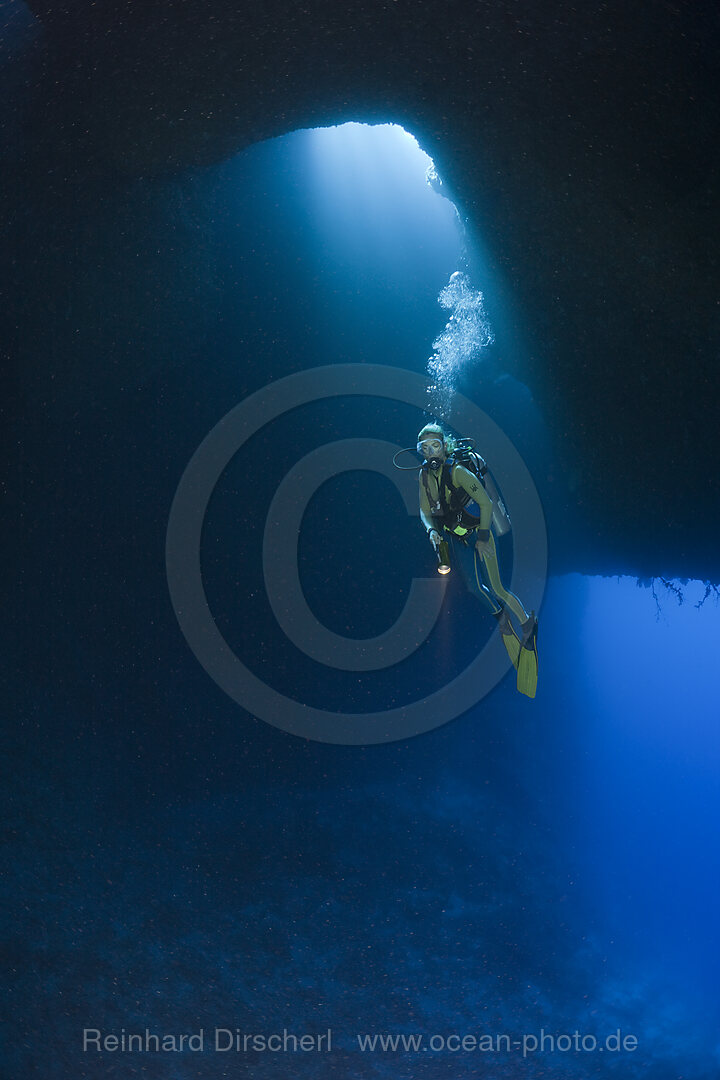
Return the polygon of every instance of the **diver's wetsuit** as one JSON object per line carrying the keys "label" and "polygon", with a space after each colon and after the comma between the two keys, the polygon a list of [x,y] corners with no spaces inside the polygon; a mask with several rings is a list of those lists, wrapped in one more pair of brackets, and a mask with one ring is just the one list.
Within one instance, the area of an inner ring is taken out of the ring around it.
{"label": "diver's wetsuit", "polygon": [[[447,466],[444,470],[427,470],[428,483],[431,497],[447,505],[450,501],[451,491],[447,481],[456,489],[463,489],[477,506],[479,517],[474,525],[457,526],[453,528],[433,517],[430,503],[421,472],[419,480],[420,488],[420,516],[427,531],[434,529],[450,541],[454,557],[468,588],[493,614],[498,614],[505,604],[522,624],[528,619],[528,615],[518,598],[503,586],[500,576],[494,537],[489,531],[489,551],[482,555],[477,551],[475,534],[477,530],[490,530],[493,508],[492,501],[477,476],[461,464],[454,464],[451,474]],[[439,485],[441,475],[445,476],[444,498],[440,498]]]}

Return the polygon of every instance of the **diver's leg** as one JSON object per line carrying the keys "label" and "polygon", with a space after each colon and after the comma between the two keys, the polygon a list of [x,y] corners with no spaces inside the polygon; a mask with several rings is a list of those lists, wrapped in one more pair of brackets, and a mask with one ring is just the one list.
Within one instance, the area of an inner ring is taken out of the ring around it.
{"label": "diver's leg", "polygon": [[478,561],[474,546],[465,544],[462,540],[450,533],[449,535],[453,561],[457,566],[469,592],[478,599],[489,612],[497,616],[502,612],[502,605],[497,601],[477,570]]}
{"label": "diver's leg", "polygon": [[521,648],[521,641],[516,632],[508,615],[507,610],[503,602],[495,598],[489,587],[486,574],[483,567],[483,561],[475,545],[472,550],[473,560],[473,570],[477,589],[484,589],[486,593],[492,596],[497,608],[493,613],[498,622],[498,629],[507,652],[515,668],[517,669]]}
{"label": "diver's leg", "polygon": [[470,544],[466,544],[456,537],[449,533],[453,561],[458,567],[468,589],[472,595],[476,596],[497,620],[502,640],[513,666],[517,669],[522,656],[521,642],[513,627],[503,602],[496,597],[489,586],[482,568],[482,560],[471,538]]}
{"label": "diver's leg", "polygon": [[[528,697],[535,697],[538,675],[537,634],[537,620],[533,612],[528,615],[518,598],[503,586],[500,577],[494,538],[490,532],[490,553],[483,555],[475,548],[476,564],[480,564],[481,575],[486,585],[503,604],[503,618],[499,619],[500,624],[499,628],[508,652],[517,670],[517,689]],[[504,610],[505,604],[521,623],[521,638],[517,637]]]}
{"label": "diver's leg", "polygon": [[489,540],[490,548],[490,553],[483,555],[477,552],[482,577],[486,586],[502,603],[508,607],[522,625],[524,630],[530,617],[520,601],[511,591],[505,588],[501,581],[494,537],[491,531]]}

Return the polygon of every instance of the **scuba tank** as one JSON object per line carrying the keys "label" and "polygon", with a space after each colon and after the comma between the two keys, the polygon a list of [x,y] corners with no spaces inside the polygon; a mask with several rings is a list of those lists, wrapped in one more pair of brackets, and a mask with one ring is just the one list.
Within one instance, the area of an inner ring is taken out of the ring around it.
{"label": "scuba tank", "polygon": [[484,460],[473,448],[473,441],[470,437],[456,440],[455,448],[448,459],[448,463],[455,464],[460,464],[476,475],[484,487],[493,504],[492,525],[496,535],[501,536],[511,530],[511,521],[501,496]]}

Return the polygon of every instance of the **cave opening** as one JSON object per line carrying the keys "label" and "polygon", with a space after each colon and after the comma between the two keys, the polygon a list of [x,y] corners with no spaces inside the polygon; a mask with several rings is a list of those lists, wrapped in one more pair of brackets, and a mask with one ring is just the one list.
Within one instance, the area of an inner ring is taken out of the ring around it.
{"label": "cave opening", "polygon": [[[261,143],[203,174],[198,200],[210,205],[214,232],[211,272],[219,285],[213,302],[222,306],[215,376],[236,394],[263,388],[269,373],[275,379],[321,365],[376,364],[411,371],[436,388],[425,397],[426,408],[359,400],[317,403],[284,416],[282,423],[255,437],[255,455],[275,488],[300,457],[335,439],[369,436],[402,446],[414,445],[417,431],[429,419],[448,419],[437,407],[445,405],[455,389],[476,397],[520,449],[531,448],[534,469],[547,457],[547,437],[527,387],[503,373],[494,334],[494,311],[485,311],[482,294],[490,271],[469,239],[463,221],[432,160],[401,126],[348,123],[337,127],[301,130]],[[344,637],[369,638],[387,631],[401,615],[411,577],[427,573],[424,530],[408,515],[391,483],[382,475],[358,469],[329,480],[314,494],[299,541],[305,596],[320,622]],[[234,572],[232,549],[226,549],[211,590],[222,609],[226,576]],[[457,633],[450,664],[477,648],[471,637]],[[378,708],[393,680],[377,680]],[[439,301],[459,274],[463,281],[444,305]],[[442,385],[427,365],[442,359]],[[512,552],[509,541],[501,557],[509,575]],[[410,699],[424,689],[408,683],[402,691]],[[232,496],[228,484],[227,521],[233,519]],[[375,567],[376,551],[383,550],[381,572]],[[257,548],[262,548],[262,531],[255,529]],[[329,694],[331,678],[323,682],[323,694]],[[321,535],[322,563],[315,558]],[[297,676],[288,665],[287,685]],[[275,633],[268,611],[267,635]],[[258,567],[257,596],[263,592]]]}

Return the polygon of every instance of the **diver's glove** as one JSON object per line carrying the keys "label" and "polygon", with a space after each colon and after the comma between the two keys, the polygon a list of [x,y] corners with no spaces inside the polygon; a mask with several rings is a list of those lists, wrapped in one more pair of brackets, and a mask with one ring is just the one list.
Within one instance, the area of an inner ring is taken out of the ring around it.
{"label": "diver's glove", "polygon": [[490,529],[477,529],[475,532],[476,539],[484,543],[488,541],[490,537]]}

